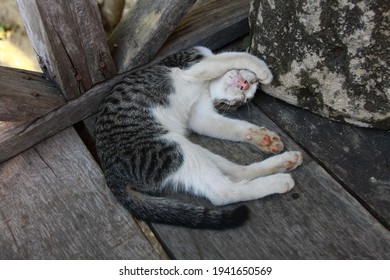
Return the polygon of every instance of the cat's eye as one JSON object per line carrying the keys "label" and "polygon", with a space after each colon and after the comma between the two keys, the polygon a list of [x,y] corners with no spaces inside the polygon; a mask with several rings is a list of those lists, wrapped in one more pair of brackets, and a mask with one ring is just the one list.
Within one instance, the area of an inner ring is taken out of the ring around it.
{"label": "cat's eye", "polygon": [[251,85],[258,83],[258,80],[256,79],[252,80],[251,79],[250,84],[253,84]]}

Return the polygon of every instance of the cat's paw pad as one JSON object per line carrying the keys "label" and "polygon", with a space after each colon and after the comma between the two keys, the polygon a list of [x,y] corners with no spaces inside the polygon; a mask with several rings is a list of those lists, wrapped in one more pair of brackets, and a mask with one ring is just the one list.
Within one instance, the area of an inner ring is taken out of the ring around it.
{"label": "cat's paw pad", "polygon": [[283,150],[284,146],[280,139],[280,138],[277,134],[262,127],[255,127],[249,129],[249,134],[248,132],[245,136],[245,140],[250,143],[254,144],[256,146],[261,150],[268,153],[272,153],[276,154],[281,152]]}
{"label": "cat's paw pad", "polygon": [[294,151],[290,151],[292,152],[287,152],[280,156],[283,156],[283,167],[285,170],[286,171],[290,171],[296,168],[301,165],[303,161],[303,157],[301,153],[302,152]]}

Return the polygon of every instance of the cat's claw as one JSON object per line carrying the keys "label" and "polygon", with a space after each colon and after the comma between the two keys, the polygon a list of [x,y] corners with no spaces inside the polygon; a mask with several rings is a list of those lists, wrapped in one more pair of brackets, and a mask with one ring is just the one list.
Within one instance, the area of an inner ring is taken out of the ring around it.
{"label": "cat's claw", "polygon": [[272,153],[277,154],[279,153],[283,150],[284,146],[280,139],[280,138],[277,134],[262,127],[254,127],[249,129],[249,133],[246,134],[245,137],[246,142],[252,143],[256,146],[261,150],[267,153]]}

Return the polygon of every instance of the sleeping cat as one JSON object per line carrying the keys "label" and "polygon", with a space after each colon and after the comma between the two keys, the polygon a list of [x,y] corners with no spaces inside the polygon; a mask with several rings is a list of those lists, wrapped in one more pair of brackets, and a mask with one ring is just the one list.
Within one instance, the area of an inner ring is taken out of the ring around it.
{"label": "sleeping cat", "polygon": [[[217,113],[214,104],[240,105],[245,104],[253,98],[259,82],[266,84],[271,82],[272,75],[265,63],[256,57],[246,53],[223,53],[214,55],[208,48],[196,47],[174,55],[153,66],[128,75],[113,88],[100,107],[96,125],[96,145],[108,185],[119,201],[136,217],[147,221],[180,225],[189,227],[222,229],[240,225],[248,218],[248,211],[246,206],[223,206],[228,204],[257,199],[271,194],[288,192],[295,184],[290,175],[283,173],[298,167],[302,162],[301,152],[287,152],[247,166],[238,165],[188,140],[185,135],[190,131],[217,138],[252,143],[264,152],[277,154],[283,150],[283,144],[275,133],[246,121],[231,119]],[[186,193],[207,198],[211,203],[219,207],[207,208],[162,196],[166,190]]]}

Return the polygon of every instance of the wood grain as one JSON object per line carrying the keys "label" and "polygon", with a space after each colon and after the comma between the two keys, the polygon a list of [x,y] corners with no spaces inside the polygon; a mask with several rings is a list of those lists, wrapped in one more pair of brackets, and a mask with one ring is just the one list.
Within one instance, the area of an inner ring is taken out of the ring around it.
{"label": "wood grain", "polygon": [[167,42],[158,52],[157,56],[164,57],[170,54],[185,48],[193,46],[191,38],[197,38],[198,44],[213,49],[217,49],[242,37],[246,36],[249,32],[248,18],[250,2],[249,0],[213,0],[209,1],[198,1],[189,12],[182,19],[173,33],[168,38]]}
{"label": "wood grain", "polygon": [[304,145],[308,153],[318,161],[340,182],[376,217],[390,230],[390,131],[360,128],[351,125],[335,122],[265,95],[255,99],[256,104],[276,123],[280,126],[296,141]]}
{"label": "wood grain", "polygon": [[0,162],[4,161],[47,138],[72,125],[87,117],[96,111],[102,99],[117,82],[120,78],[120,76],[115,76],[115,77],[103,83],[96,86],[78,98],[68,102],[63,106],[32,122],[0,122]]}
{"label": "wood grain", "polygon": [[[159,224],[152,225],[158,238],[172,258],[183,259],[388,259],[390,255],[390,235],[388,230],[384,227],[354,198],[323,169],[316,161],[303,151],[304,157],[304,164],[291,173],[297,185],[290,192],[282,195],[274,195],[260,200],[247,203],[251,211],[251,218],[244,226],[237,229],[224,231],[194,230]],[[268,157],[250,145],[212,139],[193,135],[192,139],[213,151],[239,163],[248,164]],[[266,127],[279,133],[284,141],[288,150],[301,150],[299,146],[255,106],[250,106],[242,109],[232,115]],[[208,203],[198,199],[198,203]]]}
{"label": "wood grain", "polygon": [[0,165],[0,259],[158,259],[159,257],[128,212],[119,205],[106,186],[102,172],[89,153],[73,128],[69,128],[6,162]]}
{"label": "wood grain", "polygon": [[69,100],[76,98],[96,84],[105,80],[113,76],[116,72],[114,64],[107,45],[96,1],[85,1],[81,0],[65,1],[33,0],[17,0],[19,10],[24,21],[29,38],[38,57],[38,60],[46,76],[58,86],[65,97]]}
{"label": "wood grain", "polygon": [[0,121],[24,121],[33,120],[44,115],[65,103],[65,99],[60,92],[55,86],[45,79],[44,75],[40,73],[24,70],[15,69],[4,67],[0,67],[0,84],[2,85],[0,89]]}
{"label": "wood grain", "polygon": [[150,61],[166,40],[182,17],[192,6],[195,0],[168,0],[162,1],[144,0],[135,2],[132,8],[124,17],[110,36],[108,41],[112,55],[119,73],[126,71]]}

